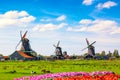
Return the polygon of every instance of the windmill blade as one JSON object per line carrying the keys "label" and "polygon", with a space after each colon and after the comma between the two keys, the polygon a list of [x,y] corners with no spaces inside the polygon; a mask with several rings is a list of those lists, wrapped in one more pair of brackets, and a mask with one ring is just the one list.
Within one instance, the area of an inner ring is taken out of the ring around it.
{"label": "windmill blade", "polygon": [[89,42],[87,38],[86,39],[87,44],[89,47]]}
{"label": "windmill blade", "polygon": [[85,48],[81,50],[82,51],[88,48],[88,47]]}
{"label": "windmill blade", "polygon": [[60,41],[58,41],[57,46],[58,47],[59,47]]}
{"label": "windmill blade", "polygon": [[54,44],[53,46],[56,48],[56,46]]}
{"label": "windmill blade", "polygon": [[21,39],[15,48],[16,50],[17,48],[21,42],[22,40],[22,31],[20,31],[20,35]]}
{"label": "windmill blade", "polygon": [[27,33],[27,31],[26,31],[23,36],[22,38],[25,38]]}
{"label": "windmill blade", "polygon": [[96,41],[94,41],[94,42],[89,45],[89,46],[94,44]]}
{"label": "windmill blade", "polygon": [[89,45],[87,45],[89,46],[83,49],[82,50],[82,51],[88,48],[90,48],[88,47],[92,45],[97,41],[95,41]]}
{"label": "windmill blade", "polygon": [[22,41],[22,31],[20,31],[20,36]]}
{"label": "windmill blade", "polygon": [[21,42],[21,40],[20,40],[15,49],[17,49],[17,48]]}

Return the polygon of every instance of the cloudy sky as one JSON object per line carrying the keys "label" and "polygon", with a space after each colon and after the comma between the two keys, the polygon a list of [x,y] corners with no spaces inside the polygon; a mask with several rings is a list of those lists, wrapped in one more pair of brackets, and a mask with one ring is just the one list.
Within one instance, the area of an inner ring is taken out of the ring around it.
{"label": "cloudy sky", "polygon": [[[0,53],[4,55],[8,55],[12,54],[15,50],[15,48],[18,43],[20,39],[20,31],[24,32],[23,33],[23,35],[26,30],[28,31],[27,36],[27,37],[30,41],[31,46],[33,50],[35,50],[38,54],[47,55],[54,55],[54,48],[53,44],[55,44],[55,46],[60,39],[60,47],[61,45],[63,51],[67,51],[69,55],[73,55],[74,54],[79,55],[84,54],[88,50],[80,51],[87,46],[85,39],[86,38],[88,38],[89,42],[91,43],[95,41],[97,42],[94,44],[96,53],[105,50],[107,54],[109,50],[113,53],[114,49],[118,49],[120,53],[120,12],[119,7],[120,9],[120,4],[119,0],[9,0],[0,0]],[[17,49],[18,51],[20,48],[20,44]]]}

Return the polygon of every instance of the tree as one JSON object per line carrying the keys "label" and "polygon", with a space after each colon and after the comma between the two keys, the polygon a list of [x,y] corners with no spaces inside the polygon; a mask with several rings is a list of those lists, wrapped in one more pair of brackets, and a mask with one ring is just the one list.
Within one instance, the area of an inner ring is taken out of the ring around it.
{"label": "tree", "polygon": [[3,56],[3,54],[0,54],[0,56]]}
{"label": "tree", "polygon": [[96,56],[100,56],[101,54],[100,53],[96,53]]}
{"label": "tree", "polygon": [[108,57],[112,57],[112,54],[109,50],[109,53],[107,55]]}
{"label": "tree", "polygon": [[115,49],[113,53],[113,56],[117,58],[119,58],[119,53],[117,49]]}

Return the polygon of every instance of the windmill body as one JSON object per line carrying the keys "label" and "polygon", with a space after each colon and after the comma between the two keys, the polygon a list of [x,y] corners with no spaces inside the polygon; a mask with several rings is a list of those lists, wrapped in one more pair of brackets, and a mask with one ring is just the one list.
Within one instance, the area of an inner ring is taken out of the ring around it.
{"label": "windmill body", "polygon": [[34,61],[37,55],[37,53],[31,49],[31,48],[30,44],[29,39],[26,38],[27,30],[24,34],[23,36],[21,31],[20,33],[21,39],[17,45],[16,48],[17,49],[17,48],[20,44],[21,42],[21,49],[15,51],[11,56],[10,54],[10,58],[13,60],[15,59],[20,60],[24,60],[22,59],[27,60],[33,60],[34,58]]}
{"label": "windmill body", "polygon": [[88,47],[88,54],[89,54],[93,56],[95,56],[95,47],[91,45]]}
{"label": "windmill body", "polygon": [[86,56],[84,57],[87,58],[94,58],[95,56],[95,47],[92,45],[97,41],[94,41],[94,42],[90,44],[88,40],[87,41],[87,37],[86,39],[87,47],[83,49],[82,50],[82,51],[86,49],[88,49],[88,52]]}
{"label": "windmill body", "polygon": [[22,41],[22,45],[23,49],[22,47],[21,50],[28,51],[32,51],[30,46],[29,41],[27,38],[24,38]]}
{"label": "windmill body", "polygon": [[55,52],[56,56],[62,56],[62,51],[61,47],[56,47],[56,48]]}

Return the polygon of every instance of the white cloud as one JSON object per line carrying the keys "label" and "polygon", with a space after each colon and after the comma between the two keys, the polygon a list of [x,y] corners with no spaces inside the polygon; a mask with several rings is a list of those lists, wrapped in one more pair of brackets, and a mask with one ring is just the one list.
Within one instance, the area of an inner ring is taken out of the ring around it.
{"label": "white cloud", "polygon": [[38,24],[35,26],[34,26],[32,30],[35,31],[44,31],[53,30],[57,30],[67,25],[66,23],[62,23],[57,25],[50,23],[46,24]]}
{"label": "white cloud", "polygon": [[103,3],[99,3],[97,6],[98,10],[99,9],[107,8],[108,9],[112,7],[117,5],[117,3],[110,1]]}
{"label": "white cloud", "polygon": [[64,15],[60,16],[56,19],[58,21],[62,21],[66,19],[66,16]]}
{"label": "white cloud", "polygon": [[4,14],[0,14],[0,27],[4,27],[13,26],[17,26],[15,25],[19,26],[17,25],[23,25],[27,23],[29,23],[35,20],[35,17],[30,15],[25,11],[9,11]]}
{"label": "white cloud", "polygon": [[29,16],[29,15],[26,11],[22,11],[18,13],[20,15],[18,16],[24,17],[25,16]]}
{"label": "white cloud", "polygon": [[28,17],[24,17],[20,19],[19,20],[24,23],[28,23],[35,20],[36,19],[32,16],[26,16]]}
{"label": "white cloud", "polygon": [[48,22],[53,20],[49,18],[47,19],[40,19],[40,21],[44,22]]}
{"label": "white cloud", "polygon": [[[101,32],[106,33],[115,34],[120,33],[120,26],[118,26],[117,22],[109,20],[102,20],[98,19],[94,20],[88,20],[84,19],[79,22],[81,23],[78,28],[78,25],[77,28],[70,27],[66,30],[69,31],[76,31],[76,32],[80,31],[93,32],[99,33],[99,32],[103,33]],[[87,23],[85,22],[89,22],[89,24]]]}
{"label": "white cloud", "polygon": [[93,21],[89,19],[86,19],[82,20],[78,23],[85,25],[91,24],[92,22]]}
{"label": "white cloud", "polygon": [[68,27],[67,30],[67,31],[71,31],[78,32],[84,31],[88,28],[87,27],[77,28]]}
{"label": "white cloud", "polygon": [[15,19],[21,17],[29,16],[29,14],[25,11],[19,11],[21,12],[15,11],[9,11],[4,14],[0,14],[0,18],[5,18],[9,19],[7,18],[11,19]]}
{"label": "white cloud", "polygon": [[66,19],[66,16],[64,15],[60,15],[62,16],[58,16],[57,18],[43,18],[39,20],[42,22],[50,22],[54,21],[54,22],[58,21],[62,21]]}
{"label": "white cloud", "polygon": [[83,3],[81,4],[87,5],[91,5],[93,1],[94,0],[83,0]]}

